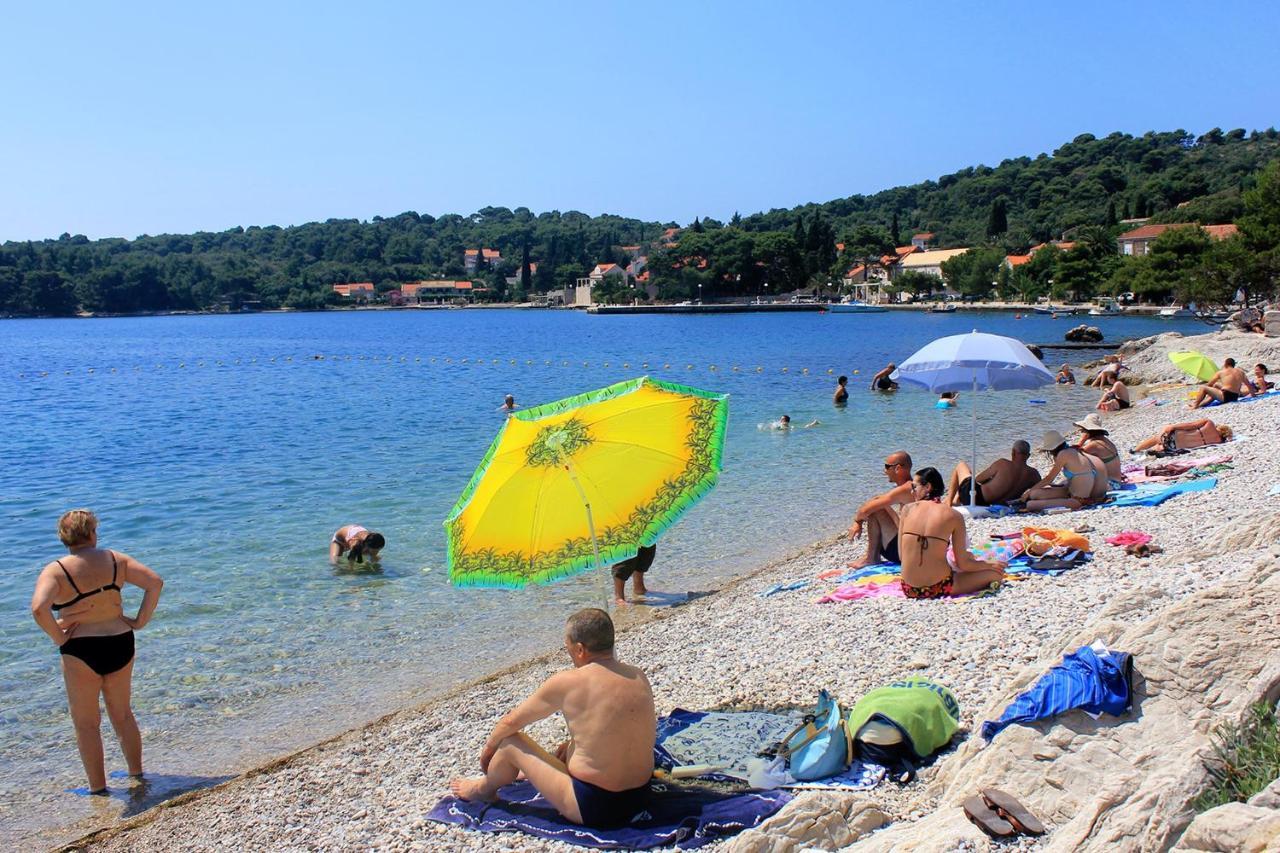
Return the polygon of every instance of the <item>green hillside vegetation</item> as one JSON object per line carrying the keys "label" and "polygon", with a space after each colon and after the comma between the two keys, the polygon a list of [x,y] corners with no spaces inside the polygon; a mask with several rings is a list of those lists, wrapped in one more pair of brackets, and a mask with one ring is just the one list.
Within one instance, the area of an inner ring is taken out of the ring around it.
{"label": "green hillside vegetation", "polygon": [[[315,308],[342,302],[331,290],[334,283],[371,280],[382,293],[406,281],[464,277],[464,249],[484,247],[500,249],[504,261],[495,269],[482,264],[471,275],[493,300],[518,300],[571,283],[598,263],[628,261],[622,246],[641,245],[649,254],[649,271],[662,299],[769,296],[837,281],[847,269],[905,244],[915,231],[932,231],[936,246],[976,247],[943,270],[949,284],[966,293],[983,296],[994,280],[1005,295],[1132,290],[1156,298],[1195,295],[1208,302],[1236,284],[1262,294],[1275,288],[1279,177],[1259,183],[1260,170],[1280,156],[1280,133],[1213,130],[1197,138],[1184,132],[1079,137],[1052,153],[970,168],[908,187],[720,221],[700,218],[679,234],[677,246],[662,248],[662,231],[675,225],[619,217],[487,207],[470,216],[405,214],[369,221],[335,220],[292,227],[239,227],[223,232],[94,240],[66,234],[56,240],[8,242],[0,246],[0,313],[63,315],[79,310],[110,313],[168,310],[235,310],[246,304]],[[1124,260],[1114,253],[1120,219],[1149,215],[1157,222],[1241,223],[1242,237],[1212,244],[1198,231],[1173,231],[1161,237],[1151,257]],[[1070,252],[1039,251],[1032,264],[1002,272],[1002,256],[1065,235],[1077,244]],[[925,293],[939,283],[909,275],[903,288]],[[613,299],[631,299],[619,287]]]}

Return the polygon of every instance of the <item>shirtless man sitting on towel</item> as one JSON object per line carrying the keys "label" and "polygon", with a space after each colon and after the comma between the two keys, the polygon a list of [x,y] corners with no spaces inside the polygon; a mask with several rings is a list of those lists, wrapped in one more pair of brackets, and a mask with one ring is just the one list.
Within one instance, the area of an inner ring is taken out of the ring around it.
{"label": "shirtless man sitting on towel", "polygon": [[[600,609],[583,609],[568,619],[564,644],[574,667],[551,676],[527,699],[500,720],[485,743],[478,760],[484,776],[452,779],[449,787],[455,796],[465,800],[497,801],[498,789],[515,781],[521,773],[569,822],[599,828],[623,825],[644,809],[653,770],[653,749],[656,737],[656,712],[650,684],[642,670],[618,661],[614,655],[614,626],[608,614]],[[563,714],[571,738],[552,755],[522,732],[523,727],[559,712]]]}
{"label": "shirtless man sitting on towel", "polygon": [[1220,404],[1232,403],[1253,392],[1246,374],[1237,367],[1234,359],[1228,357],[1224,362],[1224,367],[1215,374],[1208,384],[1202,386],[1190,408],[1194,409],[1202,407],[1210,400],[1215,400]]}
{"label": "shirtless man sitting on towel", "polygon": [[886,457],[884,464],[885,475],[894,486],[890,490],[867,501],[859,507],[847,532],[850,541],[858,539],[865,529],[868,542],[867,552],[863,558],[849,563],[849,567],[858,568],[884,561],[899,563],[898,537],[899,513],[895,506],[904,506],[914,501],[912,486],[912,458],[904,451],[898,451]]}
{"label": "shirtless man sitting on towel", "polygon": [[997,460],[977,476],[977,493],[971,496],[972,478],[968,462],[959,461],[951,475],[948,491],[948,506],[968,506],[972,497],[974,505],[983,506],[1000,504],[1020,496],[1026,489],[1039,482],[1041,474],[1028,464],[1031,451],[1029,443],[1024,440],[1017,440],[1012,446],[1010,458]]}

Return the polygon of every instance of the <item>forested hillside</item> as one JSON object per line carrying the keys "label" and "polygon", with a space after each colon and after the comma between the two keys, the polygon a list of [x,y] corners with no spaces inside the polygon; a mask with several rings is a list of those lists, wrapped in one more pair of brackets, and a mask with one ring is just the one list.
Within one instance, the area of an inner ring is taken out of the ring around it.
{"label": "forested hillside", "polygon": [[[482,266],[469,276],[488,284],[490,299],[522,299],[527,295],[521,283],[509,292],[505,279],[536,263],[527,289],[542,292],[571,282],[599,262],[626,262],[625,246],[653,246],[649,269],[666,297],[686,298],[703,285],[705,297],[778,293],[838,277],[847,265],[904,242],[917,230],[933,231],[938,246],[979,246],[1014,252],[1083,225],[1113,231],[1119,219],[1151,215],[1158,221],[1231,222],[1243,212],[1242,193],[1252,187],[1261,168],[1280,155],[1280,133],[1213,130],[1197,138],[1182,131],[1142,135],[1081,136],[1052,153],[970,168],[916,185],[791,209],[733,217],[729,223],[698,219],[680,235],[678,247],[659,248],[662,230],[673,225],[618,217],[487,207],[469,216],[405,213],[368,222],[335,220],[292,227],[240,227],[222,232],[94,240],[66,234],[55,240],[4,243],[0,248],[0,314],[236,309],[248,301],[268,306],[317,307],[336,302],[332,283],[372,280],[383,291],[409,280],[463,277],[465,248],[499,248],[504,260],[495,269]],[[844,257],[836,257],[836,241],[846,243]]]}

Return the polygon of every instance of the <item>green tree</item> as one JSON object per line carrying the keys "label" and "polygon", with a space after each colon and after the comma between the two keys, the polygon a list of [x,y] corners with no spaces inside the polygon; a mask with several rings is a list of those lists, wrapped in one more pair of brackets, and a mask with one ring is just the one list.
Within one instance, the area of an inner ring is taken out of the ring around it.
{"label": "green tree", "polygon": [[838,277],[842,277],[855,265],[863,265],[869,269],[872,264],[877,263],[882,256],[894,254],[895,247],[890,234],[881,227],[870,225],[859,225],[845,236],[843,240],[844,247],[837,265],[833,272]]}
{"label": "green tree", "polygon": [[1244,211],[1237,224],[1247,247],[1254,252],[1271,253],[1280,250],[1280,159],[1271,163],[1261,174],[1255,187],[1243,193]]}
{"label": "green tree", "polygon": [[73,284],[61,273],[50,271],[32,271],[25,274],[19,297],[21,304],[29,307],[31,313],[41,315],[66,316],[74,314],[78,308]]}
{"label": "green tree", "polygon": [[892,215],[890,230],[891,239],[895,247],[903,245],[901,235],[898,210],[895,208]]}
{"label": "green tree", "polygon": [[969,297],[979,298],[988,295],[994,286],[998,270],[1005,257],[1000,249],[989,247],[977,247],[948,259],[941,264],[942,277],[950,288]]}
{"label": "green tree", "polygon": [[942,289],[943,281],[937,276],[916,270],[905,270],[897,275],[893,280],[894,290],[911,292],[916,298],[927,297],[935,291]]}
{"label": "green tree", "polygon": [[1007,200],[1002,196],[992,200],[986,227],[986,236],[990,239],[1004,233],[1008,230],[1007,209]]}

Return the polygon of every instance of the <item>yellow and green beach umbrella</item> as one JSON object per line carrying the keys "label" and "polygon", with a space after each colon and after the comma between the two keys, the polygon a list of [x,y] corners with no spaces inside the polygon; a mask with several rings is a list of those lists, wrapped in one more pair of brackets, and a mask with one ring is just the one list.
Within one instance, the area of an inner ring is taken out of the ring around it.
{"label": "yellow and green beach umbrella", "polygon": [[450,583],[457,586],[514,588],[551,581],[635,556],[640,546],[651,544],[714,486],[720,470],[727,415],[727,396],[644,377],[510,414],[445,522]]}
{"label": "yellow and green beach umbrella", "polygon": [[1168,353],[1169,360],[1183,372],[1202,382],[1209,382],[1218,371],[1216,364],[1208,357],[1197,351],[1178,351]]}

